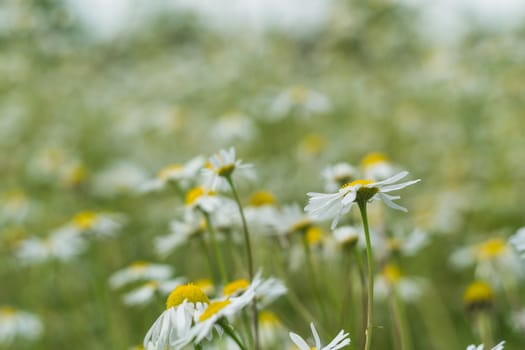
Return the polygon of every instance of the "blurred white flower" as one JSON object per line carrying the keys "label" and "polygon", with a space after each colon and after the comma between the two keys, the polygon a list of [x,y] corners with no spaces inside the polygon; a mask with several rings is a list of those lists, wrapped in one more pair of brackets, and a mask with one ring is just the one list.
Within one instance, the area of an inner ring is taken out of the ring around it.
{"label": "blurred white flower", "polygon": [[136,281],[160,281],[169,279],[172,275],[174,271],[170,265],[153,263],[141,261],[137,261],[126,267],[115,272],[110,276],[109,281],[110,286],[114,289],[116,289]]}
{"label": "blurred white flower", "polygon": [[313,349],[320,350],[335,350],[340,349],[349,345],[351,341],[349,337],[349,333],[345,333],[342,329],[331,342],[327,346],[322,346],[318,333],[313,323],[311,323],[310,326],[314,340],[316,346],[312,347],[302,338],[298,335],[294,333],[290,332],[289,335],[294,344],[298,346],[300,350],[309,350]]}
{"label": "blurred white flower", "polygon": [[85,251],[87,246],[85,240],[74,230],[69,227],[64,227],[58,229],[50,234],[47,238],[43,239],[36,237],[31,237],[21,240],[17,245],[15,249],[15,256],[24,264],[32,264],[41,263],[52,259],[56,259],[62,261],[68,261]]}
{"label": "blurred white flower", "polygon": [[518,230],[514,235],[510,237],[509,242],[515,249],[522,258],[525,259],[525,227],[523,227],[519,229]]}
{"label": "blurred white flower", "polygon": [[76,230],[84,235],[100,239],[115,237],[118,234],[124,223],[124,218],[121,214],[89,211],[80,211],[72,219],[69,225],[72,229]]}
{"label": "blurred white flower", "polygon": [[309,214],[305,212],[296,204],[284,206],[277,214],[276,220],[274,224],[275,229],[277,234],[282,235],[287,235],[296,232],[300,232],[304,231],[314,223],[314,221]]}
{"label": "blurred white flower", "polygon": [[245,115],[239,112],[230,112],[219,117],[218,121],[214,125],[211,130],[211,135],[220,141],[226,143],[231,143],[237,141],[237,140],[248,141],[252,140],[257,130],[252,119]]}
{"label": "blurred white flower", "polygon": [[10,346],[16,338],[23,339],[33,340],[39,337],[42,333],[43,329],[43,325],[40,319],[35,315],[29,312],[15,309],[8,306],[0,306],[0,345]]}
{"label": "blurred white flower", "polygon": [[389,160],[387,156],[381,153],[375,152],[367,154],[362,160],[361,165],[362,169],[364,178],[371,179],[375,181],[380,181],[386,179],[395,175],[399,171]]}
{"label": "blurred white flower", "polygon": [[163,280],[157,280],[149,281],[128,292],[123,295],[123,302],[127,305],[134,306],[147,304],[153,300],[156,294],[167,295],[177,287],[185,282],[185,278],[175,278],[177,279]]}
{"label": "blurred white flower", "polygon": [[32,203],[25,192],[21,190],[11,190],[3,193],[0,199],[0,223],[20,223],[26,219],[32,207]]}
{"label": "blurred white flower", "polygon": [[184,244],[194,237],[205,232],[206,228],[206,224],[203,218],[196,215],[188,215],[185,220],[172,220],[170,223],[170,233],[162,236],[154,238],[154,246],[157,253],[161,258],[164,258],[171,254],[176,248]]}
{"label": "blurred white flower", "polygon": [[422,295],[425,284],[424,280],[403,275],[398,267],[392,264],[386,264],[384,267],[382,273],[375,277],[374,288],[374,296],[381,300],[386,299],[391,293],[395,293],[397,295],[405,302],[409,303],[414,302]]}
{"label": "blurred white flower", "polygon": [[357,169],[351,165],[347,163],[341,162],[325,168],[322,172],[322,176],[325,182],[325,190],[329,192],[336,191],[344,185],[351,182],[357,178],[358,174]]}
{"label": "blurred white flower", "polygon": [[194,185],[198,179],[198,175],[205,163],[205,158],[201,156],[196,156],[184,164],[175,163],[167,166],[160,170],[155,178],[144,182],[139,187],[139,192],[148,192],[157,191],[165,188],[170,183],[176,184],[180,189],[185,190]]}
{"label": "blurred white flower", "polygon": [[144,170],[135,164],[128,162],[118,162],[103,170],[96,175],[94,179],[94,190],[97,195],[104,197],[111,197],[122,194],[132,194],[138,191],[139,187],[145,182],[147,178]]}
{"label": "blurred white flower", "polygon": [[294,112],[295,112],[302,116],[308,116],[328,113],[332,107],[329,99],[324,95],[316,91],[311,90],[303,86],[296,85],[298,86],[293,86],[281,92],[273,101],[270,106],[269,115],[270,120],[279,120]]}

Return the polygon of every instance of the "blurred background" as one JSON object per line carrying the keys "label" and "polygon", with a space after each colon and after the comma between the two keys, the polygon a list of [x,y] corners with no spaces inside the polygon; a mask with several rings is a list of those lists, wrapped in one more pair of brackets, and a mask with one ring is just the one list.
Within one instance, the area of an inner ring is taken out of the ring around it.
{"label": "blurred background", "polygon": [[[154,252],[151,239],[166,232],[180,200],[172,193],[139,193],[140,186],[168,164],[184,162],[199,154],[207,156],[233,145],[241,159],[254,164],[258,180],[240,184],[243,198],[259,188],[278,194],[278,202],[306,204],[306,192],[322,190],[321,170],[328,165],[343,161],[358,165],[369,152],[382,152],[392,163],[424,181],[405,193],[403,201],[411,213],[398,226],[421,228],[435,238],[422,256],[405,264],[406,272],[429,278],[445,309],[450,329],[441,330],[442,311],[409,309],[415,348],[463,348],[475,338],[462,304],[462,291],[472,279],[472,269],[457,271],[444,264],[455,249],[491,236],[508,237],[525,224],[525,88],[525,7],[521,1],[378,1],[331,0],[247,1],[3,0],[0,9],[0,305],[37,314],[43,325],[38,337],[0,343],[5,349],[127,349],[139,342],[164,305],[161,297],[154,307],[131,308],[122,303],[120,294],[108,288],[109,275],[137,260],[164,262],[189,279],[201,278],[206,268],[199,258],[178,253],[161,260]],[[16,254],[20,242],[30,237],[43,239],[70,222],[82,226],[92,213],[109,213],[120,233],[91,241],[81,253],[67,253],[59,260]],[[501,302],[495,313],[497,339],[506,339],[511,350],[524,347],[523,331],[509,317],[508,304]],[[310,320],[288,315],[286,326],[294,331],[298,319],[305,330]],[[437,340],[452,329],[454,335],[441,344]],[[261,249],[259,261],[268,261]]]}

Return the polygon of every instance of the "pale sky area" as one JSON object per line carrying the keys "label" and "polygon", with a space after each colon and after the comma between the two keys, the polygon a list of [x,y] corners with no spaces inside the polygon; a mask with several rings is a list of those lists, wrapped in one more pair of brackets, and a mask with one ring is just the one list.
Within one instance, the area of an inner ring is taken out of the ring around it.
{"label": "pale sky area", "polygon": [[[124,0],[67,0],[73,12],[77,14],[94,35],[101,38],[112,38],[151,15],[159,11],[175,11],[179,9],[189,9],[198,13],[201,18],[213,28],[221,31],[249,28],[256,31],[263,31],[270,27],[289,32],[299,32],[318,28],[325,23],[336,0],[180,0],[150,1]],[[463,15],[467,14],[494,29],[512,27],[525,19],[525,4],[523,0],[396,0],[414,6],[423,6],[423,16],[419,19],[422,29],[441,41],[450,42],[461,33],[464,25]]]}

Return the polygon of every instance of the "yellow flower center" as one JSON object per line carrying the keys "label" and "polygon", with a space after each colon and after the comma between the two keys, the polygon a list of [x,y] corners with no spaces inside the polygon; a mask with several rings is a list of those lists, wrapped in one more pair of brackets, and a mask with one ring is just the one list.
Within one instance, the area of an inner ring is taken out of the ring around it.
{"label": "yellow flower center", "polygon": [[217,301],[210,303],[206,309],[202,314],[199,319],[200,322],[204,321],[208,319],[219,312],[221,310],[231,303],[231,301],[229,300],[226,300],[222,301]]}
{"label": "yellow flower center", "polygon": [[312,224],[311,220],[307,218],[303,218],[292,225],[292,228],[291,228],[293,232],[298,231],[302,231],[308,229],[311,225]]}
{"label": "yellow flower center", "polygon": [[305,235],[305,239],[308,244],[313,245],[320,243],[322,239],[323,235],[323,231],[320,227],[316,226],[311,226],[313,227],[308,228]]}
{"label": "yellow flower center", "polygon": [[475,306],[481,304],[490,304],[494,298],[494,293],[491,287],[486,283],[481,281],[477,281],[470,284],[466,290],[464,294],[464,302],[468,307]]}
{"label": "yellow flower center", "polygon": [[235,164],[227,164],[217,169],[216,171],[219,176],[226,177],[230,176],[233,172],[235,168]]}
{"label": "yellow flower center", "polygon": [[239,279],[234,281],[227,284],[223,289],[223,294],[227,296],[230,296],[246,289],[249,287],[250,283],[248,280],[244,279]]}
{"label": "yellow flower center", "polygon": [[135,271],[138,272],[145,270],[145,269],[151,264],[145,261],[136,261],[130,265],[130,268]]}
{"label": "yellow flower center", "polygon": [[385,163],[389,162],[387,156],[382,153],[376,152],[375,152],[367,154],[362,160],[361,163],[364,168],[365,168],[381,163]]}
{"label": "yellow flower center", "polygon": [[215,288],[213,282],[209,279],[200,279],[195,281],[194,280],[194,285],[198,287],[203,290],[206,294],[211,294],[214,290]]}
{"label": "yellow flower center", "polygon": [[181,285],[176,287],[171,293],[168,297],[166,303],[166,309],[177,306],[181,304],[185,301],[193,303],[209,303],[209,300],[203,290],[195,285],[190,283],[191,284]]}
{"label": "yellow flower center", "polygon": [[200,187],[196,187],[192,189],[187,192],[185,200],[185,204],[188,206],[193,205],[198,199],[204,195],[212,195],[216,194],[212,191],[206,191],[201,185]]}
{"label": "yellow flower center", "polygon": [[300,145],[300,149],[304,154],[314,156],[318,155],[324,150],[326,142],[324,137],[318,134],[311,133],[305,136],[301,141]]}
{"label": "yellow flower center", "polygon": [[160,170],[158,174],[157,173],[157,178],[161,180],[166,180],[171,176],[176,173],[177,173],[181,172],[184,168],[185,167],[181,164],[171,164]]}
{"label": "yellow flower center", "polygon": [[89,229],[93,227],[96,221],[97,215],[95,212],[89,211],[84,211],[75,215],[73,219],[73,222],[76,227],[82,229]]}
{"label": "yellow flower center", "polygon": [[342,186],[341,189],[343,189],[360,185],[360,186],[356,193],[356,197],[355,202],[366,201],[370,200],[380,189],[376,187],[364,187],[375,183],[376,182],[371,180],[365,179],[358,179],[360,180],[355,180]]}
{"label": "yellow flower center", "polygon": [[0,308],[0,314],[6,315],[7,316],[11,316],[15,314],[16,314],[16,310],[12,307],[8,306],[3,306],[1,307]]}
{"label": "yellow flower center", "polygon": [[309,90],[303,86],[295,86],[290,89],[290,97],[293,103],[300,104],[304,103],[307,99],[309,94]]}
{"label": "yellow flower center", "polygon": [[383,270],[383,274],[385,278],[390,284],[394,284],[399,281],[402,275],[400,270],[396,265],[390,264],[386,264]]}
{"label": "yellow flower center", "polygon": [[275,197],[269,192],[267,191],[261,191],[263,190],[254,192],[250,198],[250,202],[249,202],[251,206],[258,207],[266,205],[275,205],[276,201]]}
{"label": "yellow flower center", "polygon": [[273,312],[267,311],[261,311],[259,315],[259,320],[262,325],[273,326],[277,326],[281,324],[280,320],[279,319]]}
{"label": "yellow flower center", "polygon": [[345,188],[352,187],[358,185],[364,186],[369,185],[374,183],[374,181],[365,179],[357,179],[359,180],[355,180],[349,183],[344,184],[341,188]]}
{"label": "yellow flower center", "polygon": [[493,238],[495,239],[490,239],[480,244],[477,251],[479,259],[485,260],[494,258],[500,255],[506,251],[507,247],[507,243],[503,240],[498,238]]}

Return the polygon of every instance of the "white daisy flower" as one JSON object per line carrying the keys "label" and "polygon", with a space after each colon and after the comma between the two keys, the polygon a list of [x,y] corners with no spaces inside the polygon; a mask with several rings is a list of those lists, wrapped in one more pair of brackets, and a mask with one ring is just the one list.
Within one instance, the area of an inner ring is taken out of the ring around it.
{"label": "white daisy flower", "polygon": [[358,173],[356,168],[351,165],[347,163],[342,162],[336,164],[332,166],[326,167],[322,172],[322,176],[325,182],[325,190],[329,192],[333,191],[337,191],[342,186],[352,181],[357,178]]}
{"label": "white daisy flower", "polygon": [[249,204],[243,209],[247,220],[251,225],[255,227],[254,232],[257,233],[263,233],[267,234],[271,232],[272,226],[276,222],[278,213],[275,196],[269,192],[260,190],[253,193],[249,200]]}
{"label": "white daisy flower", "polygon": [[15,256],[24,264],[33,264],[55,259],[62,261],[68,261],[84,252],[87,247],[85,240],[74,230],[69,227],[63,227],[51,233],[47,238],[43,239],[36,237],[30,237],[17,243],[15,250]]}
{"label": "white daisy flower", "polygon": [[333,230],[333,236],[336,242],[341,246],[352,246],[359,241],[360,237],[364,235],[363,231],[356,227],[346,225],[348,226],[342,226],[337,228]]}
{"label": "white daisy flower", "polygon": [[309,213],[306,213],[296,204],[284,206],[281,211],[277,215],[276,220],[273,225],[277,233],[281,235],[287,235],[295,232],[299,232],[304,231],[314,223],[314,221]]}
{"label": "white daisy flower", "polygon": [[261,345],[262,349],[280,348],[284,348],[284,341],[286,337],[285,329],[277,315],[270,311],[264,310],[259,313],[259,333]]}
{"label": "white daisy flower", "polygon": [[356,180],[343,186],[335,193],[324,193],[308,192],[309,202],[305,209],[313,218],[322,220],[325,219],[333,218],[331,229],[335,228],[341,216],[349,212],[354,203],[361,201],[365,201],[370,202],[376,200],[381,200],[390,207],[397,210],[408,211],[405,209],[392,201],[401,197],[397,196],[388,195],[389,192],[401,189],[421,181],[419,179],[396,184],[394,183],[408,175],[408,172],[402,172],[383,181],[377,182],[370,180]]}
{"label": "white daisy flower", "polygon": [[120,161],[111,165],[96,175],[94,179],[94,192],[98,195],[104,197],[112,197],[123,194],[131,194],[136,193],[141,185],[146,181],[147,177],[145,171],[134,163],[124,161]]}
{"label": "white daisy flower", "polygon": [[275,299],[287,293],[287,289],[284,283],[279,279],[272,277],[265,279],[261,278],[261,272],[257,272],[251,284],[247,279],[239,279],[226,284],[223,289],[223,297],[227,298],[238,295],[251,288],[255,291],[255,297],[257,301],[257,307],[263,308],[272,303]]}
{"label": "white daisy flower", "polygon": [[300,350],[313,350],[311,349],[320,350],[335,350],[340,349],[349,345],[351,341],[349,337],[349,333],[345,333],[342,329],[331,342],[327,346],[322,346],[318,333],[313,323],[311,323],[310,327],[314,338],[315,346],[311,347],[303,338],[296,334],[292,332],[289,333],[291,340],[298,346]]}
{"label": "white daisy flower", "polygon": [[181,189],[186,189],[196,182],[199,173],[205,163],[205,158],[201,156],[198,156],[193,158],[184,164],[175,163],[167,166],[160,170],[155,178],[147,181],[140,185],[139,190],[141,192],[148,192],[157,191],[165,188],[170,182],[176,183]]}
{"label": "white daisy flower", "polygon": [[425,284],[424,280],[406,276],[402,274],[400,270],[396,265],[390,264],[386,264],[383,269],[382,273],[375,278],[374,286],[374,295],[380,300],[385,300],[393,291],[404,301],[408,303],[415,302],[422,294]]}
{"label": "white daisy flower", "polygon": [[191,217],[195,215],[195,210],[200,210],[205,212],[209,214],[216,210],[223,202],[223,198],[219,196],[213,191],[208,190],[206,187],[201,186],[190,189],[186,194],[185,201],[185,220],[193,220]]}
{"label": "white daisy flower", "polygon": [[394,231],[394,237],[392,237],[387,240],[387,244],[390,252],[399,252],[405,256],[415,256],[418,252],[429,244],[429,237],[427,233],[419,229],[414,229],[413,231],[407,234],[402,231]]}
{"label": "white daisy flower", "polygon": [[146,304],[152,301],[156,294],[159,293],[163,295],[167,295],[177,287],[185,282],[185,278],[178,278],[170,280],[160,280],[150,281],[127,293],[123,295],[123,302],[127,305],[133,306],[142,305]]}
{"label": "white daisy flower", "polygon": [[18,338],[33,340],[39,337],[43,330],[43,324],[37,316],[29,312],[18,310],[8,306],[0,306],[0,345],[8,345]]}
{"label": "white daisy flower", "polygon": [[516,234],[510,237],[509,242],[515,249],[522,258],[525,259],[525,227],[521,227],[516,233]]}
{"label": "white daisy flower", "polygon": [[[484,345],[482,344],[477,346],[475,345],[471,345],[467,346],[466,350],[484,350]],[[502,341],[492,348],[489,350],[503,350],[505,341]]]}
{"label": "white daisy flower", "polygon": [[368,154],[362,159],[361,164],[365,178],[372,179],[378,181],[386,179],[393,176],[398,170],[396,168],[389,160],[387,156],[383,154],[378,152]]}
{"label": "white daisy flower", "polygon": [[124,223],[124,218],[121,214],[87,211],[83,211],[76,214],[71,221],[70,225],[81,233],[84,233],[90,236],[101,239],[114,237],[118,234]]}
{"label": "white daisy flower", "polygon": [[166,309],[156,320],[145,336],[143,344],[145,348],[150,347],[154,349],[180,349],[191,341],[189,332],[197,320],[199,316],[203,314],[210,302],[203,290],[192,284],[178,286],[168,297],[166,303]]}
{"label": "white daisy flower", "polygon": [[282,92],[275,98],[270,107],[269,117],[274,120],[282,119],[294,111],[298,112],[301,116],[309,116],[317,114],[321,114],[329,112],[331,108],[330,100],[324,95],[316,91],[311,90],[303,86],[298,85],[287,89]]}
{"label": "white daisy flower", "polygon": [[211,134],[220,141],[230,143],[237,140],[247,141],[252,140],[257,130],[253,121],[245,115],[239,112],[230,112],[219,117],[218,121],[216,123],[212,128]]}
{"label": "white daisy flower", "polygon": [[203,218],[196,215],[187,215],[184,220],[172,220],[170,223],[170,229],[171,233],[158,237],[154,238],[154,246],[157,253],[161,258],[164,258],[171,254],[176,248],[186,243],[192,238],[204,233],[206,229],[206,224]]}
{"label": "white daisy flower", "polygon": [[170,265],[149,263],[149,262],[138,261],[126,267],[115,272],[110,276],[109,281],[110,286],[114,289],[117,289],[130,283],[143,280],[144,281],[148,281],[152,280],[159,281],[169,279],[173,273],[173,269]]}
{"label": "white daisy flower", "polygon": [[229,188],[226,178],[230,176],[235,172],[239,172],[246,177],[253,178],[254,174],[251,164],[243,164],[241,160],[236,159],[235,147],[231,147],[227,150],[223,149],[219,151],[219,153],[210,157],[208,165],[202,171],[204,178],[204,182],[205,186],[213,191],[218,190],[225,190]]}
{"label": "white daisy flower", "polygon": [[521,265],[520,258],[512,248],[508,242],[500,238],[491,238],[479,243],[473,244],[459,249],[453,252],[450,258],[451,264],[457,268],[464,268],[470,266],[475,265],[475,274],[478,278],[489,281],[496,286],[502,285],[503,279],[507,277],[514,278],[523,276],[523,269]]}

